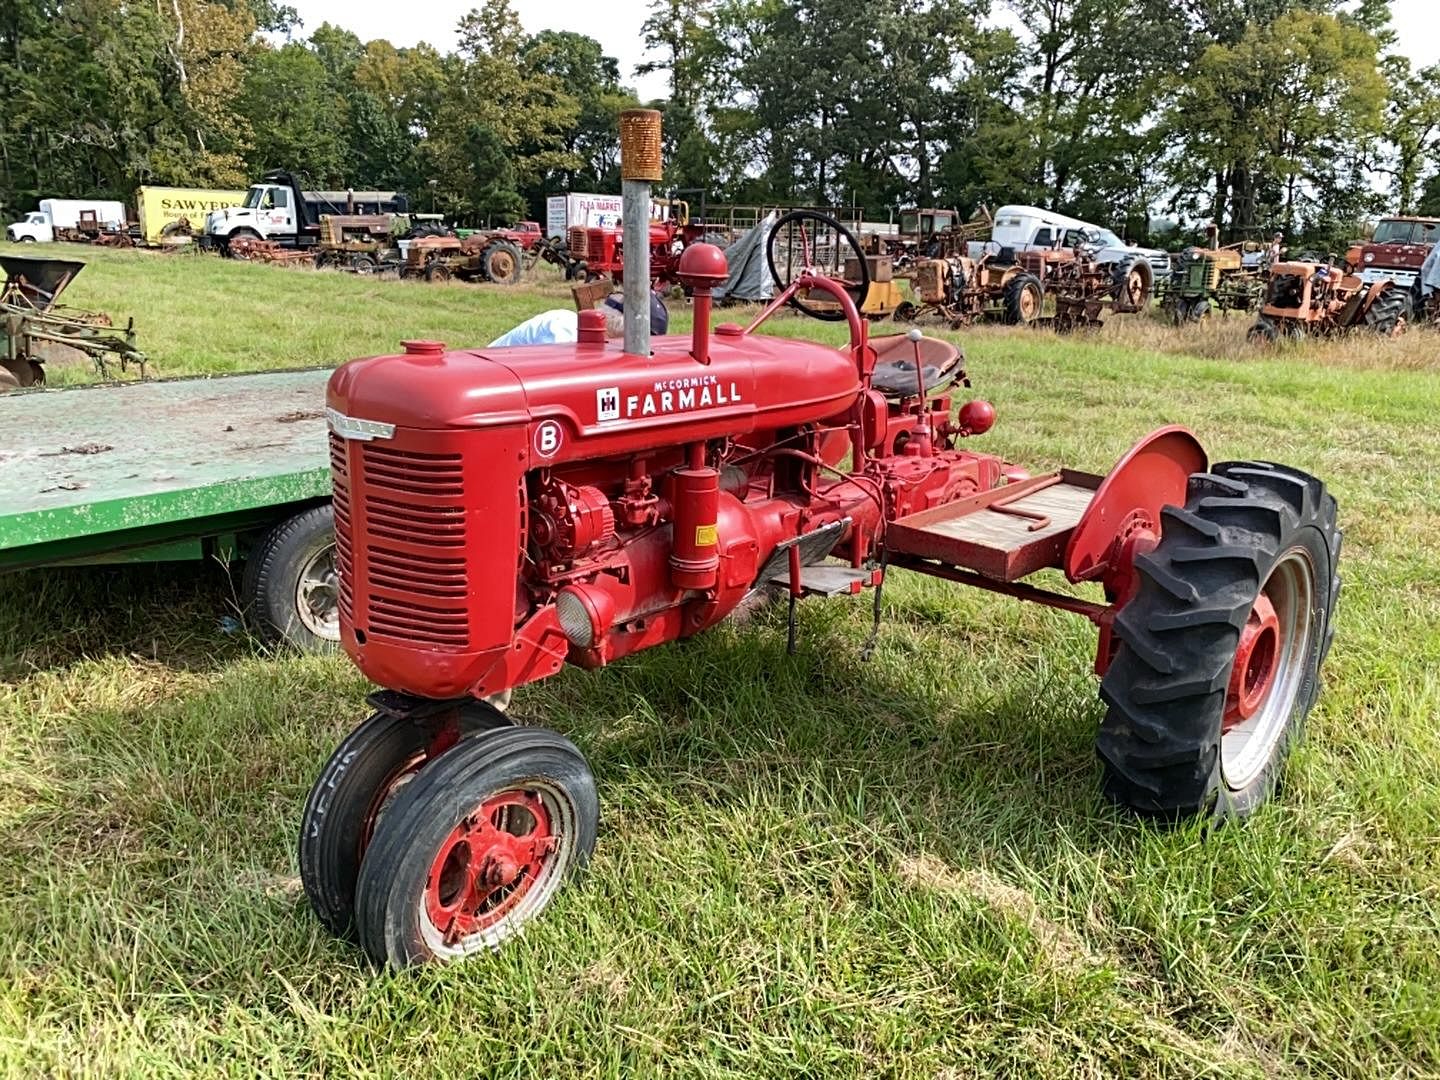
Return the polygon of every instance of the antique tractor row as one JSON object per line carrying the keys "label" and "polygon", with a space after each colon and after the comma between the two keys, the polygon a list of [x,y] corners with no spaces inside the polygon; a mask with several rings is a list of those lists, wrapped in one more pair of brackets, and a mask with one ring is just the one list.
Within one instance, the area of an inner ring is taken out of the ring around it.
{"label": "antique tractor row", "polygon": [[1362,329],[1390,338],[1404,332],[1409,301],[1404,290],[1388,279],[1366,284],[1358,277],[1327,263],[1294,261],[1274,264],[1270,268],[1263,301],[1258,318],[1247,334],[1251,342],[1272,342],[1280,338],[1296,338],[1310,335],[1327,336]]}
{"label": "antique tractor row", "polygon": [[1013,325],[1032,325],[1042,319],[1048,298],[1053,309],[1053,326],[1062,331],[1100,324],[1103,312],[1136,313],[1149,302],[1153,281],[1151,266],[1142,257],[1116,263],[1100,263],[1084,250],[1060,249],[1024,252],[1017,255],[1007,249],[983,252],[978,259],[959,254],[915,259],[908,274],[915,300],[901,304],[895,311],[896,320],[909,321],[935,314],[957,329],[983,319],[997,319]]}
{"label": "antique tractor row", "polygon": [[[627,320],[624,343],[607,341],[603,314],[581,311],[576,344],[450,351],[440,342],[408,341],[402,354],[351,361],[332,375],[328,396],[342,647],[380,689],[369,698],[373,710],[321,769],[302,816],[299,869],[310,903],[327,928],[356,939],[378,963],[449,961],[501,944],[542,912],[595,847],[600,806],[594,778],[580,750],[560,733],[514,724],[501,709],[511,690],[573,665],[593,670],[714,627],[760,590],[786,594],[792,645],[798,599],[875,593],[876,630],[885,609],[878,596],[892,573],[915,572],[1072,612],[1094,623],[1105,713],[1096,742],[1107,793],[1147,815],[1244,817],[1267,799],[1319,690],[1319,668],[1331,641],[1340,542],[1335,503],[1317,478],[1266,461],[1211,464],[1193,434],[1171,425],[1142,438],[1105,477],[1066,469],[1037,474],[971,444],[996,421],[989,403],[955,396],[967,383],[954,346],[918,332],[873,340],[857,306],[870,286],[862,257],[853,283],[801,269],[751,324],[711,326],[711,291],[728,273],[722,251],[702,242],[686,249],[674,273],[694,297],[693,334],[650,337],[646,319]],[[622,177],[631,195],[649,197],[644,179],[659,156],[659,113],[622,115]],[[786,304],[846,324],[843,347],[758,332]],[[1092,594],[1056,591],[1026,578],[1053,569]],[[633,250],[647,251],[644,221],[626,227]],[[641,283],[651,275],[644,256],[627,269]]]}

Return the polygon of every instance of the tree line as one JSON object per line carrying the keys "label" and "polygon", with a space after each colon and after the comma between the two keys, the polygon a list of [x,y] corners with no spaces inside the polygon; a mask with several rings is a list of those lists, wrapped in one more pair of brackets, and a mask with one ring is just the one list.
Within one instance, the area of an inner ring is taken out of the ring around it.
{"label": "tree line", "polygon": [[[649,71],[666,77],[665,123],[668,185],[707,191],[710,202],[855,206],[881,221],[901,206],[994,207],[1011,201],[1042,204],[1147,239],[1159,218],[1218,223],[1227,239],[1252,238],[1280,229],[1295,241],[1338,247],[1378,211],[1440,213],[1440,66],[1416,71],[1399,51],[1385,0],[799,0],[654,0],[644,27]],[[294,10],[273,0],[7,0],[0,10],[0,200],[12,214],[49,195],[129,198],[140,184],[241,188],[268,168],[289,168],[314,187],[404,189],[416,207],[476,223],[541,214],[545,195],[570,190],[618,191],[617,113],[641,102],[595,39],[573,31],[524,32],[510,0],[486,0],[460,20],[453,48],[399,47],[325,23],[303,37]]]}

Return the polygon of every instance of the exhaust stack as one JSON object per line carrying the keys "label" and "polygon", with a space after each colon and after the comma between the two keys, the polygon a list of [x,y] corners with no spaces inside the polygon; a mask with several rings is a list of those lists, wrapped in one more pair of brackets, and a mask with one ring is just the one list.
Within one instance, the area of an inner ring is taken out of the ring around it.
{"label": "exhaust stack", "polygon": [[632,109],[620,114],[620,137],[622,188],[622,241],[623,251],[624,351],[629,354],[648,357],[650,353],[650,264],[649,231],[651,204],[651,184],[662,179],[662,115],[658,110]]}

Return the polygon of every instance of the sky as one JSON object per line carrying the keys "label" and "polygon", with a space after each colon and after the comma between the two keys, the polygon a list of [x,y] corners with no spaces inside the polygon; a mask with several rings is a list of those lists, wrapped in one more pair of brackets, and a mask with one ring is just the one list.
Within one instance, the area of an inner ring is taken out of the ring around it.
{"label": "sky", "polygon": [[[667,85],[664,73],[635,77],[634,68],[646,59],[641,29],[650,0],[511,0],[525,29],[532,33],[547,29],[579,31],[599,40],[606,53],[619,61],[623,82],[636,89],[642,101],[665,96]],[[397,46],[409,46],[423,40],[446,52],[453,49],[455,28],[461,16],[477,5],[477,0],[414,0],[405,8],[405,17],[397,21],[394,0],[290,0],[304,22],[301,37],[328,21],[356,33],[363,40],[385,38]],[[1392,23],[1399,37],[1398,50],[1409,56],[1417,68],[1440,62],[1440,0],[1392,0]]]}

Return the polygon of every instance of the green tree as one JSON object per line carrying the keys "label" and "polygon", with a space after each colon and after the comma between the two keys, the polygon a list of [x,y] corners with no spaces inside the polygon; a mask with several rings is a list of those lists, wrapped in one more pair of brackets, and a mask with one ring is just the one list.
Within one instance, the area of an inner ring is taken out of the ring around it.
{"label": "green tree", "polygon": [[1402,57],[1390,57],[1385,64],[1390,82],[1390,94],[1385,117],[1385,138],[1392,148],[1392,165],[1384,170],[1392,176],[1396,207],[1402,213],[1413,213],[1419,196],[1423,170],[1440,148],[1440,63],[1416,72],[1412,71],[1408,60]]}
{"label": "green tree", "polygon": [[315,52],[301,44],[292,42],[278,49],[261,50],[252,58],[239,104],[252,129],[254,148],[248,161],[255,172],[278,167],[296,172],[317,186],[340,186],[354,181],[346,135],[349,123],[346,102],[334,89],[324,63]]}

